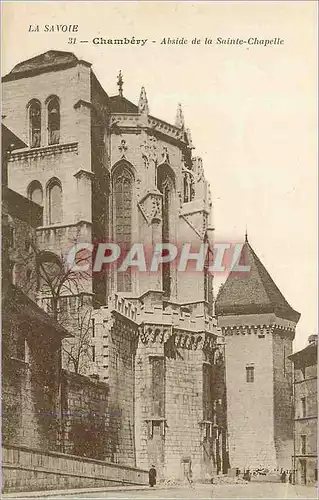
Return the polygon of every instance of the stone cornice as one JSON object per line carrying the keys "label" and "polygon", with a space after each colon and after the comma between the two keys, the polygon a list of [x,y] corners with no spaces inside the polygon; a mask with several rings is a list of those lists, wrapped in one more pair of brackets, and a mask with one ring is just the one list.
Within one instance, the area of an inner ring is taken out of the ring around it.
{"label": "stone cornice", "polygon": [[172,335],[172,325],[148,324],[139,326],[139,335],[140,339],[143,344],[156,343],[164,344]]}
{"label": "stone cornice", "polygon": [[261,324],[257,325],[244,325],[221,327],[222,334],[226,336],[241,335],[258,335],[258,337],[264,337],[267,335],[272,334],[278,332],[289,332],[290,335],[294,336],[294,328],[285,325],[269,324]]}
{"label": "stone cornice", "polygon": [[149,416],[151,417],[147,417],[143,420],[146,422],[156,421],[161,422],[166,422],[167,420],[167,418],[165,417],[153,416]]}
{"label": "stone cornice", "polygon": [[117,312],[118,311],[112,311],[112,315],[109,322],[109,325],[112,336],[117,339],[125,339],[134,342],[137,348],[138,332],[138,328],[135,322]]}
{"label": "stone cornice", "polygon": [[179,328],[176,328],[171,325],[165,325],[155,324],[144,324],[139,327],[139,337],[143,345],[158,344],[164,344],[169,341],[174,348],[179,348],[189,350],[206,350],[214,352],[220,349],[216,342],[216,335],[206,331],[202,332],[196,331],[183,330]]}
{"label": "stone cornice", "polygon": [[82,225],[92,225],[92,222],[85,220],[81,220],[75,223],[63,224],[50,225],[40,226],[36,228],[37,233],[38,232],[42,232],[46,230],[53,230],[67,228],[72,227],[76,227]]}
{"label": "stone cornice", "polygon": [[136,306],[131,302],[127,299],[117,294],[113,294],[115,295],[110,296],[108,300],[108,305],[107,309],[116,312],[125,318],[126,318],[136,324],[137,324],[137,313],[138,311]]}
{"label": "stone cornice", "polygon": [[121,129],[125,129],[125,133],[129,131],[135,133],[140,133],[143,129],[147,132],[158,133],[165,135],[176,141],[185,143],[184,138],[184,131],[181,129],[164,121],[154,117],[150,116],[144,117],[142,118],[140,114],[136,113],[113,113],[112,116],[113,124],[111,121],[111,125],[118,127]]}
{"label": "stone cornice", "polygon": [[47,146],[45,146],[38,148],[19,150],[11,153],[7,161],[12,162],[32,158],[41,158],[47,156],[53,156],[57,154],[61,154],[67,152],[73,152],[78,153],[78,142],[71,142],[73,143],[58,144]]}

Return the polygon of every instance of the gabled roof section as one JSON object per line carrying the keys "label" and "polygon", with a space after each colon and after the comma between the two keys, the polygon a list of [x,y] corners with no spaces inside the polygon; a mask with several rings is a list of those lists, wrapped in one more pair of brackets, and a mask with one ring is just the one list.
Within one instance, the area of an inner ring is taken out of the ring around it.
{"label": "gabled roof section", "polygon": [[12,151],[16,149],[21,149],[27,147],[27,144],[23,141],[11,130],[2,123],[1,127],[2,129],[2,138],[1,136],[2,144],[2,154],[7,151],[7,150]]}
{"label": "gabled roof section", "polygon": [[115,95],[117,96],[112,96],[109,98],[109,102],[111,113],[131,113],[135,114],[139,113],[138,108],[139,107],[124,97],[119,95]]}
{"label": "gabled roof section", "polygon": [[266,269],[248,242],[246,241],[243,247],[239,264],[250,266],[250,271],[243,272],[231,271],[225,283],[219,291],[216,301],[216,314],[219,316],[252,314],[273,313],[278,317],[296,322],[300,319],[300,314],[293,309],[286,300]]}
{"label": "gabled roof section", "polygon": [[296,368],[300,368],[302,367],[316,365],[317,363],[318,351],[317,353],[318,349],[317,341],[310,343],[303,349],[299,351],[294,353],[287,357],[294,363],[295,367]]}
{"label": "gabled roof section", "polygon": [[[50,50],[18,64],[12,69],[10,73],[3,77],[2,81],[7,81],[34,76],[46,72],[56,71],[77,65],[81,61],[73,54],[74,53],[54,50]],[[89,62],[84,64],[86,64],[90,66]]]}
{"label": "gabled roof section", "polygon": [[8,210],[9,215],[20,220],[25,222],[31,226],[35,228],[43,224],[43,207],[14,191],[9,188],[5,188],[3,192],[3,199],[7,202]]}
{"label": "gabled roof section", "polygon": [[4,316],[4,320],[14,319],[17,323],[22,322],[29,324],[33,331],[40,327],[44,333],[49,333],[60,336],[62,338],[69,337],[73,337],[73,335],[50,316],[26,295],[23,291],[13,284],[10,284],[7,292],[2,299],[2,308]]}

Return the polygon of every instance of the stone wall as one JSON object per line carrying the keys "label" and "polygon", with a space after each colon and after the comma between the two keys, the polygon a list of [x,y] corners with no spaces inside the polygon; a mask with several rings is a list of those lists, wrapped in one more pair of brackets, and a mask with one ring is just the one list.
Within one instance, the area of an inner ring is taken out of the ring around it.
{"label": "stone wall", "polygon": [[177,349],[175,359],[166,359],[166,409],[167,427],[165,435],[166,468],[165,473],[166,477],[183,478],[182,462],[188,460],[192,463],[192,467],[194,478],[200,478],[202,474],[203,458],[202,437],[202,430],[201,423],[203,419],[203,354],[201,350],[195,351],[189,351],[185,349]]}
{"label": "stone wall", "polygon": [[[222,408],[224,393],[224,382],[219,373],[220,367],[214,364],[214,356],[203,348],[192,349],[189,344],[182,347],[177,347],[178,342],[185,343],[190,332],[177,331],[172,333],[170,325],[161,325],[153,323],[144,325],[137,350],[135,379],[136,383],[135,393],[136,397],[135,411],[136,433],[136,459],[139,466],[147,468],[155,464],[160,482],[164,479],[185,480],[187,470],[191,468],[195,479],[210,478],[212,474],[223,467],[226,457],[224,430],[219,428],[219,424],[224,425],[224,418],[217,414]],[[206,366],[208,377],[203,376]],[[220,400],[219,409],[216,400]]]}
{"label": "stone wall", "polygon": [[[135,440],[134,436],[135,422],[134,404],[135,396],[135,359],[137,340],[137,325],[127,312],[126,316],[113,309],[110,301],[109,308],[103,307],[94,310],[92,317],[94,324],[92,343],[94,347],[95,359],[91,364],[91,373],[94,373],[109,386],[108,405],[109,427],[112,438],[111,460],[115,462],[130,465],[135,465]],[[122,303],[131,306],[126,300]]]}
{"label": "stone wall", "polygon": [[27,447],[3,446],[2,456],[3,492],[9,492],[51,490],[55,489],[107,487],[111,485],[147,484],[148,478],[148,471],[109,463],[97,460],[52,452],[45,452]]}
{"label": "stone wall", "polygon": [[292,362],[288,358],[292,353],[292,338],[278,331],[273,334],[273,354],[274,376],[274,434],[278,468],[291,469],[291,457],[293,453],[293,401],[292,378]]}
{"label": "stone wall", "polygon": [[108,396],[109,388],[107,384],[91,378],[69,372],[63,371],[61,392],[62,396],[62,424],[64,432],[63,438],[64,442],[64,452],[76,455],[88,457],[101,460],[110,459],[111,455],[113,435],[110,431],[109,426]]}
{"label": "stone wall", "polygon": [[[242,333],[234,327],[232,334],[225,336],[227,404],[227,413],[229,444],[230,467],[247,468],[261,467],[277,468],[274,438],[273,350],[273,341],[271,333],[266,333],[265,336],[259,337],[257,329],[250,333]],[[219,326],[229,325],[252,324],[267,324],[266,317],[250,316],[245,317],[236,317],[232,316],[219,318]],[[254,367],[254,383],[246,382],[246,369],[249,365]]]}
{"label": "stone wall", "polygon": [[136,325],[125,318],[116,318],[108,337],[108,369],[110,393],[109,403],[110,421],[111,431],[114,437],[114,452],[113,461],[131,466],[135,465],[135,444],[134,431],[135,421],[134,414],[135,364],[136,342]]}
{"label": "stone wall", "polygon": [[[57,450],[59,446],[59,406],[57,386],[59,376],[53,371],[57,364],[57,356],[55,351],[47,344],[46,348],[49,356],[43,356],[44,344],[38,339],[34,342],[38,344],[41,354],[35,351],[35,347],[29,337],[28,343],[25,343],[26,359],[8,358],[3,361],[2,394],[3,401],[2,406],[3,442],[10,445],[32,446],[52,450]],[[41,364],[36,358],[37,353],[45,362]]]}

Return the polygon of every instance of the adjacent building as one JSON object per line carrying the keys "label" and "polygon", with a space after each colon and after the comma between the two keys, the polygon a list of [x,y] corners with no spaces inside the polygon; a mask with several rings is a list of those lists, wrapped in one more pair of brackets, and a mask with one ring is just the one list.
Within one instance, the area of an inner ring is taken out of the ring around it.
{"label": "adjacent building", "polygon": [[295,482],[299,484],[310,485],[315,485],[318,479],[317,448],[318,403],[317,402],[317,365],[318,335],[311,335],[309,338],[309,344],[303,349],[291,355],[289,359],[293,362],[294,368],[294,435],[293,466],[295,477]]}
{"label": "adjacent building", "polygon": [[295,328],[300,316],[287,302],[251,246],[246,237],[240,260],[241,265],[249,266],[250,270],[243,272],[232,271],[218,294],[215,307],[219,325],[225,337],[227,404],[229,447],[230,462],[233,467],[238,467],[242,470],[248,468],[291,469],[291,459],[293,448],[292,363],[289,357],[292,353],[292,344],[295,334]]}

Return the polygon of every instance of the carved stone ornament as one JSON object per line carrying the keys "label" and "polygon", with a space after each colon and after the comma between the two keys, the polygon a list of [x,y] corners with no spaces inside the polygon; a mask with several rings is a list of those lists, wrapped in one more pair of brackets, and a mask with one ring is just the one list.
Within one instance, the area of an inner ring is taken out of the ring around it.
{"label": "carved stone ornament", "polygon": [[150,225],[152,221],[155,217],[161,220],[162,216],[162,194],[157,190],[153,190],[148,192],[139,203],[139,207],[148,223]]}
{"label": "carved stone ornament", "polygon": [[144,87],[142,87],[141,90],[138,106],[138,110],[140,114],[148,114],[149,112],[149,107],[146,92]]}
{"label": "carved stone ornament", "polygon": [[139,333],[141,342],[144,344],[152,344],[156,343],[163,344],[170,338],[171,334],[170,328],[161,325],[151,326],[146,325],[140,328],[140,332]]}
{"label": "carved stone ornament", "polygon": [[170,164],[169,152],[167,147],[165,146],[163,146],[162,157],[162,163],[165,163]]}
{"label": "carved stone ornament", "polygon": [[153,162],[155,166],[156,166],[158,162],[157,153],[157,140],[155,136],[151,135],[140,145],[142,157],[145,167],[147,168],[149,167],[151,162]]}
{"label": "carved stone ornament", "polygon": [[122,139],[119,144],[118,148],[122,156],[122,158],[124,158],[127,150],[128,148],[127,144],[125,139]]}

